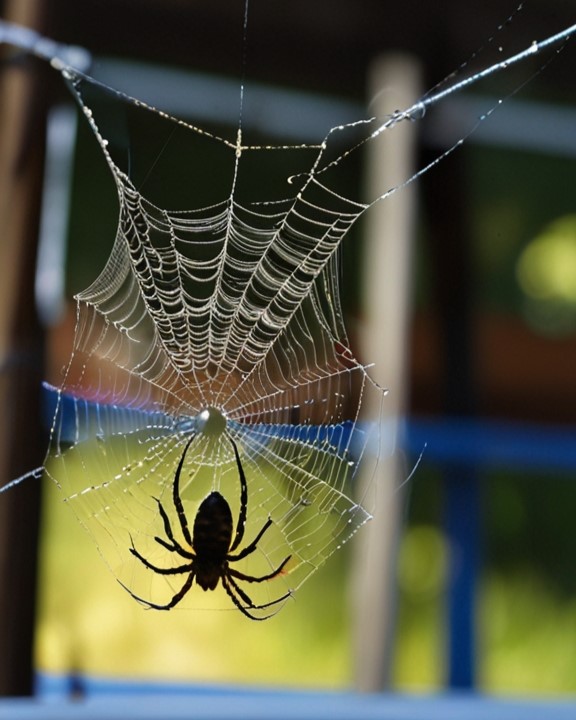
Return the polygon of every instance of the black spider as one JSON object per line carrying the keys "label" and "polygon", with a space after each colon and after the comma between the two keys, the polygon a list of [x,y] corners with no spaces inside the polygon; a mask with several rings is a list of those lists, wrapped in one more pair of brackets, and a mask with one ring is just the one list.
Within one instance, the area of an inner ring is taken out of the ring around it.
{"label": "black spider", "polygon": [[253,541],[235,554],[243,539],[247,515],[248,492],[246,480],[235,441],[229,438],[233,448],[240,478],[240,509],[235,535],[232,542],[233,520],[229,504],[219,492],[213,491],[201,503],[196,515],[191,536],[179,489],[180,477],[186,454],[195,436],[191,436],[186,445],[177,469],[173,485],[173,502],[176,510],[181,531],[185,544],[178,542],[174,535],[169,518],[161,502],[157,501],[167,540],[156,536],[154,540],[166,549],[183,557],[187,562],[176,567],[164,568],[155,566],[136,550],[133,543],[130,551],[145,567],[161,575],[189,573],[185,583],[169,602],[163,605],[155,604],[137,596],[124,586],[135,599],[151,608],[162,610],[169,610],[179,603],[192,587],[194,578],[203,590],[215,590],[220,579],[226,592],[236,607],[246,616],[255,620],[262,620],[271,616],[258,617],[250,613],[248,609],[259,610],[278,604],[291,596],[289,592],[266,604],[256,605],[238,584],[238,580],[254,583],[258,583],[272,579],[281,574],[291,556],[286,557],[280,565],[271,573],[258,577],[248,575],[230,567],[229,563],[243,559],[255,551],[260,540],[272,523],[269,517]]}

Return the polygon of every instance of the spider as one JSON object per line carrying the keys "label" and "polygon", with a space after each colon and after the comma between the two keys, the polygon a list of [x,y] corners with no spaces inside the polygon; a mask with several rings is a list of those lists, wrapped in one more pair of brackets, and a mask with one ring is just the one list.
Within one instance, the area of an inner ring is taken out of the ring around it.
{"label": "spider", "polygon": [[194,438],[194,433],[186,444],[177,468],[173,485],[173,501],[184,543],[177,541],[169,517],[160,500],[155,498],[163,522],[166,539],[157,536],[153,539],[168,551],[173,552],[184,558],[186,562],[175,567],[165,568],[154,565],[136,549],[133,542],[130,551],[145,567],[160,575],[189,574],[183,585],[166,604],[156,604],[140,598],[124,586],[127,591],[138,601],[151,608],[159,610],[169,610],[178,604],[190,590],[194,580],[204,591],[216,589],[219,579],[226,592],[236,607],[249,619],[262,620],[271,616],[259,617],[248,611],[264,609],[278,604],[291,596],[289,592],[268,603],[257,605],[239,585],[238,581],[258,583],[273,579],[282,573],[291,556],[286,557],[278,567],[268,574],[257,577],[233,569],[230,564],[245,558],[257,549],[258,543],[272,523],[271,517],[267,520],[252,542],[238,550],[243,540],[247,514],[248,493],[246,479],[235,440],[230,437],[240,478],[240,509],[233,541],[233,520],[229,504],[219,492],[213,491],[200,504],[195,518],[191,535],[180,494],[180,477],[186,454]]}

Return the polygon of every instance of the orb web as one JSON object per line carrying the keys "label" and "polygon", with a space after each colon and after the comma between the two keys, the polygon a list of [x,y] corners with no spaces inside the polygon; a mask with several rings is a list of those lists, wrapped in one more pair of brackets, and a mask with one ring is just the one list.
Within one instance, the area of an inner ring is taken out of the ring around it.
{"label": "orb web", "polygon": [[[167,602],[186,576],[156,576],[130,552],[133,546],[154,565],[170,568],[183,562],[155,539],[164,535],[159,500],[179,534],[178,520],[172,497],[175,472],[191,433],[196,434],[182,464],[181,493],[190,530],[200,502],[215,489],[229,502],[235,525],[240,513],[240,484],[230,436],[238,448],[249,488],[244,543],[252,541],[269,517],[273,523],[258,542],[258,549],[243,560],[241,570],[255,576],[269,573],[288,556],[292,557],[281,577],[249,587],[254,604],[266,604],[288,590],[293,591],[370,518],[369,504],[353,483],[360,460],[376,468],[378,416],[359,418],[364,397],[373,394],[380,409],[383,393],[349,349],[339,297],[338,249],[344,235],[367,206],[342,196],[316,175],[336,157],[327,141],[315,146],[243,145],[241,131],[232,139],[218,137],[97,84],[91,78],[67,69],[62,72],[99,144],[117,189],[119,211],[116,237],[108,261],[97,279],[76,297],[77,317],[73,350],[61,387],[57,388],[47,469],[119,581],[136,595],[157,603]],[[123,104],[139,121],[177,146],[184,168],[175,179],[164,165],[167,149],[141,165],[105,135],[97,108],[103,96]],[[186,210],[167,204],[188,184],[188,177],[204,171],[193,163],[197,156],[222,169],[216,177],[205,177],[214,201]],[[195,587],[180,604],[204,607],[231,603],[224,593],[202,593]],[[288,156],[279,172],[269,157],[279,153]]]}

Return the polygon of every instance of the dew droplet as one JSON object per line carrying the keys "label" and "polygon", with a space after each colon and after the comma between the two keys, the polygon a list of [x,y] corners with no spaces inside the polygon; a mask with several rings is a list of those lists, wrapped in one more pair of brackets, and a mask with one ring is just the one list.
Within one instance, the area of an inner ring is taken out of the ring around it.
{"label": "dew droplet", "polygon": [[423,102],[419,102],[413,106],[410,110],[408,116],[411,121],[417,121],[423,119],[426,113],[426,107]]}

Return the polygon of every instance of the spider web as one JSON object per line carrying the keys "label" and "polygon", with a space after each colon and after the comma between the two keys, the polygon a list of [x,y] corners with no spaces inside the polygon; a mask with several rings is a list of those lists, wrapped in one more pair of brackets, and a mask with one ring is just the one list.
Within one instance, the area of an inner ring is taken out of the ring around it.
{"label": "spider web", "polygon": [[[361,401],[370,393],[380,409],[383,391],[371,381],[366,369],[351,355],[340,306],[336,252],[345,234],[367,205],[348,200],[319,177],[329,175],[334,160],[328,141],[318,146],[243,145],[240,129],[235,139],[216,136],[98,84],[91,78],[68,69],[62,70],[101,148],[118,191],[119,204],[117,235],[107,264],[94,282],[76,297],[77,319],[73,351],[61,386],[57,390],[47,472],[61,488],[80,521],[95,538],[98,548],[120,582],[140,597],[165,604],[185,578],[178,575],[170,587],[129,552],[133,544],[144,557],[160,567],[182,564],[154,539],[164,535],[159,499],[182,541],[171,497],[175,471],[191,432],[197,433],[184,462],[181,490],[190,529],[200,501],[215,488],[229,501],[234,519],[238,518],[240,486],[229,434],[237,444],[249,487],[245,544],[253,539],[269,517],[273,524],[258,544],[258,550],[242,562],[242,571],[256,576],[269,573],[290,555],[283,577],[254,586],[249,591],[256,605],[293,591],[370,518],[369,499],[357,497],[352,481],[362,459],[374,472],[378,460],[378,415],[360,419]],[[165,206],[188,181],[188,173],[172,179],[163,166],[170,153],[166,148],[141,163],[105,137],[97,107],[111,99],[124,105],[130,121],[154,138],[168,138],[191,177],[198,173],[195,157],[208,158],[208,166],[220,168],[212,177],[203,169],[203,182],[212,187],[214,202],[187,210]],[[189,593],[182,605],[231,604],[222,591],[212,598],[197,590]],[[271,154],[283,153],[281,177]]]}
{"label": "spider web", "polygon": [[[338,250],[348,230],[370,206],[399,188],[394,188],[367,203],[346,197],[339,188],[339,174],[358,150],[401,121],[419,118],[429,105],[469,84],[470,78],[422,99],[418,104],[383,121],[369,120],[333,128],[319,145],[282,146],[244,143],[241,123],[234,138],[208,132],[101,84],[57,58],[56,49],[36,46],[30,39],[25,42],[60,70],[97,140],[117,189],[119,213],[115,242],[106,265],[95,281],[76,296],[77,318],[73,350],[60,387],[51,389],[53,418],[46,470],[93,538],[116,578],[136,596],[162,605],[182,586],[184,576],[162,577],[146,569],[130,551],[133,546],[151,563],[164,568],[181,564],[155,538],[167,536],[157,503],[161,501],[178,538],[182,541],[172,495],[175,472],[191,433],[196,435],[182,465],[181,492],[190,528],[200,502],[215,488],[228,500],[236,523],[240,513],[240,485],[230,437],[237,443],[248,484],[247,519],[243,546],[253,540],[269,517],[273,521],[253,553],[242,561],[242,572],[257,576],[270,573],[290,556],[282,577],[249,587],[254,604],[264,605],[297,588],[369,519],[375,482],[366,482],[362,495],[354,483],[361,465],[368,479],[375,476],[380,453],[380,431],[384,392],[350,351],[340,304]],[[129,126],[133,118],[145,134],[138,153],[127,153],[107,119],[110,102],[123,105]],[[225,592],[201,593],[194,587],[181,604],[197,607],[230,607]],[[540,45],[475,75],[474,80],[542,49]],[[182,173],[173,178],[167,160],[175,147]],[[196,206],[195,188],[212,197]],[[398,186],[402,187],[426,171],[429,166]]]}

